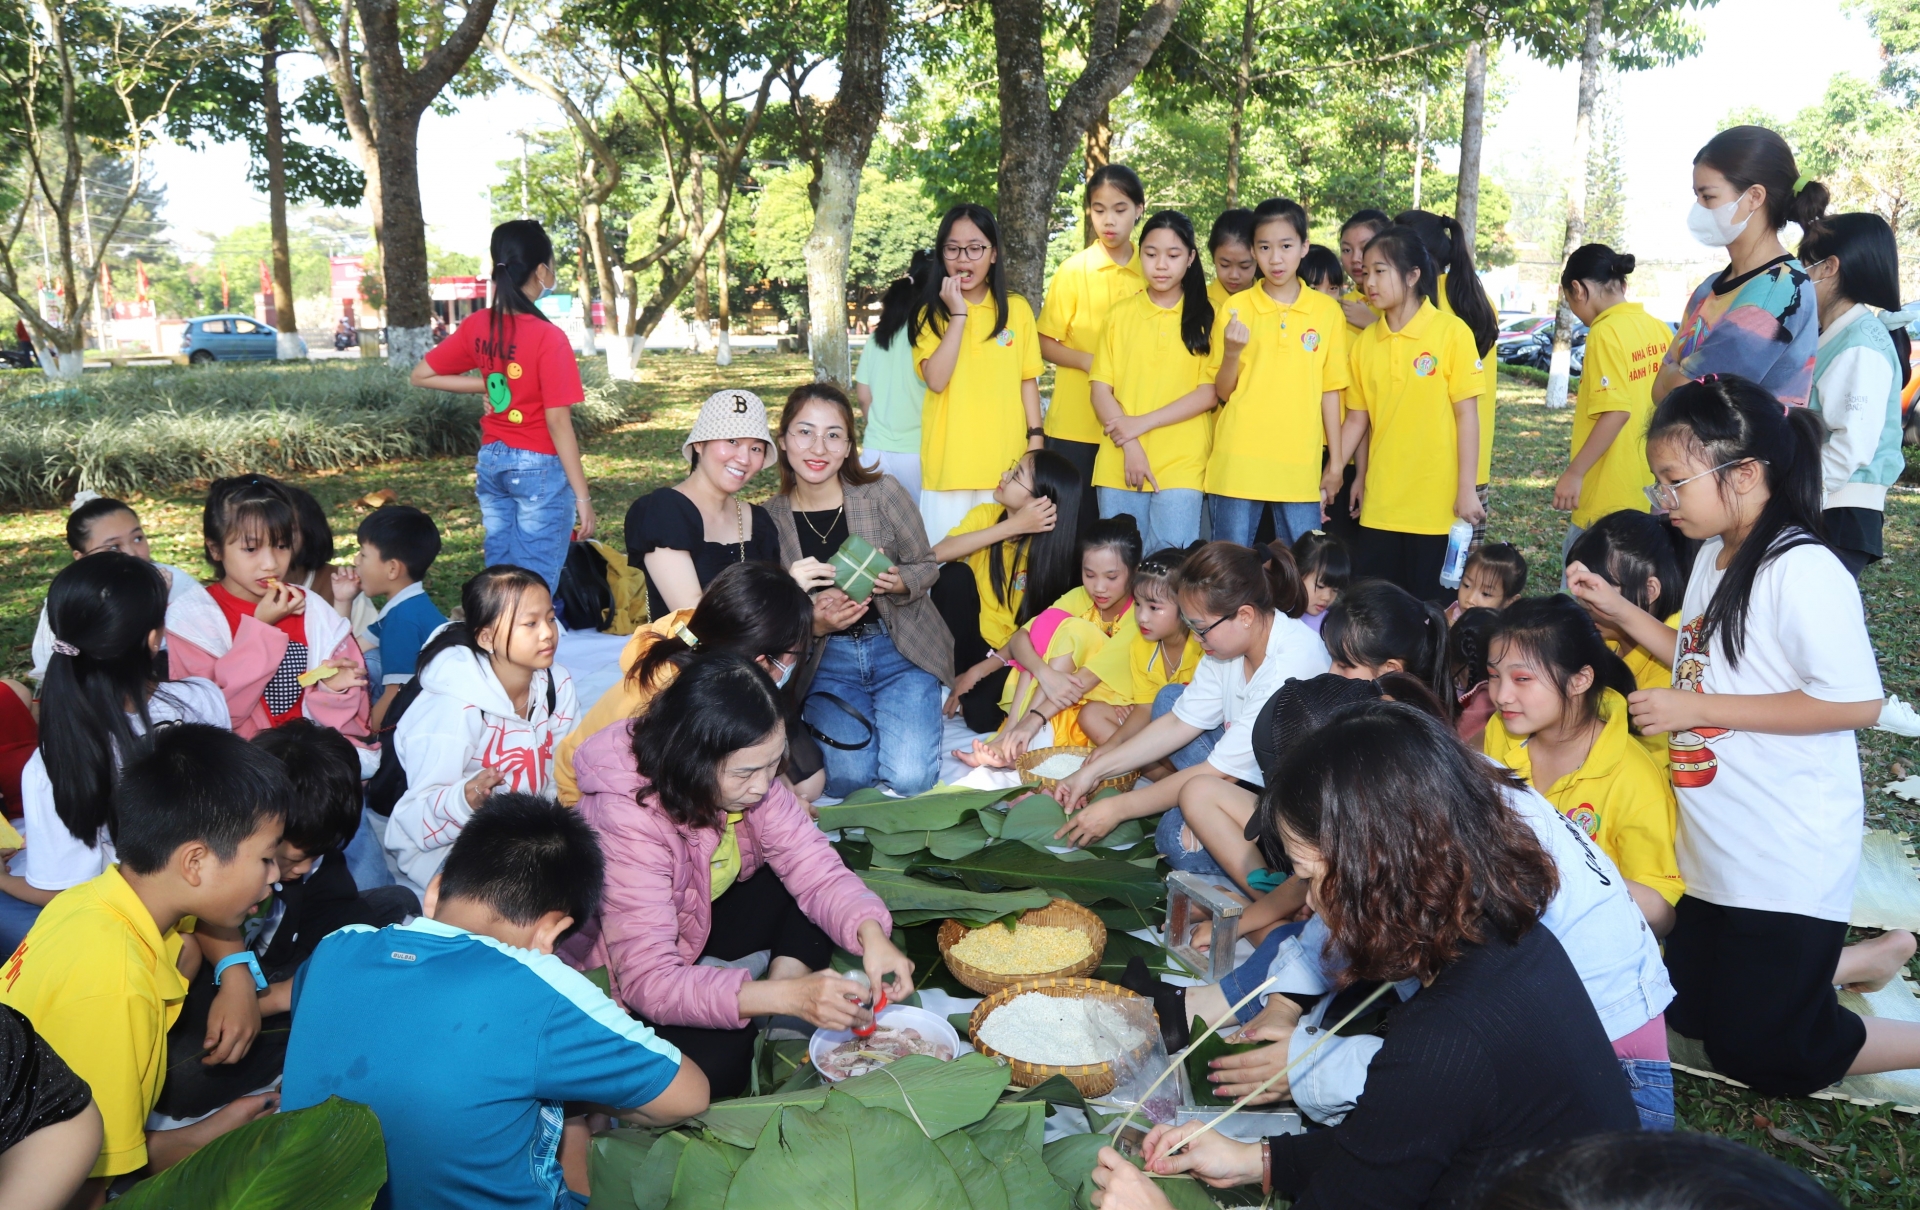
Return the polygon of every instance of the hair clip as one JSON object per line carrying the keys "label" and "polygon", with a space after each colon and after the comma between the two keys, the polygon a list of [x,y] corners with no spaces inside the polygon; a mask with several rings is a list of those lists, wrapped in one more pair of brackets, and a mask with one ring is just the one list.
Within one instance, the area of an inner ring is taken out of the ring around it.
{"label": "hair clip", "polygon": [[1794,185],[1794,192],[1796,195],[1803,191],[1809,184],[1813,183],[1814,179],[1812,175],[1808,173],[1803,173],[1798,176]]}
{"label": "hair clip", "polygon": [[54,653],[70,657],[77,657],[81,655],[81,651],[73,645],[57,637],[53,640],[52,649]]}
{"label": "hair clip", "polygon": [[683,639],[690,650],[698,647],[700,642],[699,638],[688,626],[683,624],[676,636]]}

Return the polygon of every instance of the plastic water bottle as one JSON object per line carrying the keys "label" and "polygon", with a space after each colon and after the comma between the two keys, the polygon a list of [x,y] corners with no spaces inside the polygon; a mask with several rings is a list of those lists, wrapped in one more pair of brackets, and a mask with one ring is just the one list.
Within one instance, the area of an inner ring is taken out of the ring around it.
{"label": "plastic water bottle", "polygon": [[1458,518],[1448,531],[1448,546],[1439,579],[1440,585],[1451,590],[1460,586],[1473,535],[1473,524]]}

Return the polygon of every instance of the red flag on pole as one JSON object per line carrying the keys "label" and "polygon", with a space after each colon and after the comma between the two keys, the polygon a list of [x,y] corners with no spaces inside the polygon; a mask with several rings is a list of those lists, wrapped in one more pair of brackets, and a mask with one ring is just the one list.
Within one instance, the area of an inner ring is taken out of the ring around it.
{"label": "red flag on pole", "polygon": [[102,259],[100,266],[101,279],[100,284],[103,305],[110,311],[114,304],[113,289],[110,266],[106,260]]}
{"label": "red flag on pole", "polygon": [[136,260],[136,301],[143,302],[148,301],[150,289],[150,282],[142,262]]}
{"label": "red flag on pole", "polygon": [[231,310],[228,276],[226,267],[222,261],[221,270],[222,294],[222,310]]}
{"label": "red flag on pole", "polygon": [[274,288],[271,274],[266,261],[262,258],[259,262],[260,280],[260,291],[263,295],[272,296]]}

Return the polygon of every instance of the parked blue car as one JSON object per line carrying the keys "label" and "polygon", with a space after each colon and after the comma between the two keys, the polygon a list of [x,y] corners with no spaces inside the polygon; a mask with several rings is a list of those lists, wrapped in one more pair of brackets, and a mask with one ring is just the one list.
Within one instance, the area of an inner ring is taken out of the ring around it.
{"label": "parked blue car", "polygon": [[191,363],[198,364],[215,361],[244,360],[273,360],[276,353],[277,334],[275,330],[247,316],[228,314],[194,318],[187,321],[181,340],[180,352],[186,355]]}

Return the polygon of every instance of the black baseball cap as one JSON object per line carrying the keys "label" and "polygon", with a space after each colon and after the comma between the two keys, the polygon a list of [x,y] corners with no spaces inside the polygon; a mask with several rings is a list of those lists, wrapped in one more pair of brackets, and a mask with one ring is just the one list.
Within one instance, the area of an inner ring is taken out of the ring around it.
{"label": "black baseball cap", "polygon": [[[1251,745],[1265,784],[1272,784],[1282,755],[1294,744],[1307,737],[1327,723],[1338,712],[1352,705],[1380,700],[1386,695],[1375,681],[1351,679],[1328,673],[1309,678],[1291,680],[1283,684],[1262,706],[1253,724]],[[1263,831],[1263,806],[1257,806],[1242,832],[1246,840],[1258,842]]]}

